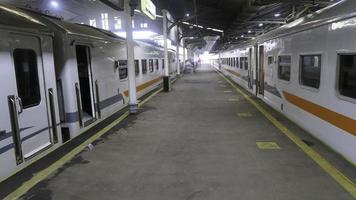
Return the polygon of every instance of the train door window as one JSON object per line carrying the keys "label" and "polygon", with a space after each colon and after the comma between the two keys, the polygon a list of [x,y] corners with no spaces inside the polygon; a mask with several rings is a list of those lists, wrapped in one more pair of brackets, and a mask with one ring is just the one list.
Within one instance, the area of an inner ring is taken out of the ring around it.
{"label": "train door window", "polygon": [[138,76],[140,72],[139,71],[139,60],[134,60],[135,70],[135,75]]}
{"label": "train door window", "polygon": [[78,45],[77,44],[76,49],[77,67],[78,71],[80,87],[80,92],[82,104],[82,110],[84,115],[94,117],[92,101],[91,85],[91,81],[90,52],[90,48],[87,46],[82,45]]}
{"label": "train door window", "polygon": [[157,58],[155,61],[155,67],[158,72],[159,69],[159,62]]}
{"label": "train door window", "polygon": [[153,59],[149,59],[149,70],[150,72],[154,72]]}
{"label": "train door window", "polygon": [[239,68],[239,59],[240,58],[236,57],[236,63],[235,67],[238,68]]}
{"label": "train door window", "polygon": [[356,55],[339,55],[339,79],[338,88],[341,95],[352,98],[356,99]]}
{"label": "train door window", "polygon": [[300,77],[300,81],[301,85],[302,85],[318,89],[320,86],[321,65],[321,55],[304,55],[302,56],[301,57],[301,62]]}
{"label": "train door window", "polygon": [[119,72],[119,76],[120,80],[123,80],[127,78],[128,77],[128,73],[127,60],[119,60],[118,62]]}
{"label": "train door window", "polygon": [[166,60],[162,59],[162,69],[166,68],[165,67],[165,61]]}
{"label": "train door window", "polygon": [[22,101],[23,108],[31,107],[39,104],[41,100],[39,81],[38,75],[37,60],[37,56],[34,50],[27,49],[15,49],[13,53],[17,84],[18,94]]}
{"label": "train door window", "polygon": [[142,74],[147,74],[147,61],[148,60],[144,59],[142,61],[141,59],[142,70]]}
{"label": "train door window", "polygon": [[288,81],[288,82],[290,81],[291,73],[291,56],[279,56],[278,59],[278,78],[281,80]]}

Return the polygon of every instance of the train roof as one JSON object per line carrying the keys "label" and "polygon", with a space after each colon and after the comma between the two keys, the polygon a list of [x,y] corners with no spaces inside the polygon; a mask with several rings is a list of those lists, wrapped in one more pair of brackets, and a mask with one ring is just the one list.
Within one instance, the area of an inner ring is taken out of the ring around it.
{"label": "train roof", "polygon": [[320,10],[306,16],[298,19],[288,24],[282,26],[261,36],[260,36],[255,39],[239,45],[233,47],[227,50],[228,51],[233,49],[251,45],[269,40],[276,38],[285,36],[319,27],[324,25],[329,24],[350,18],[356,17],[356,0],[343,0],[339,2]]}
{"label": "train roof", "polygon": [[7,5],[1,4],[0,5],[0,26],[1,26],[12,29],[21,30],[25,30],[38,33],[40,32],[45,33],[52,34],[51,30],[49,29],[47,25],[43,23],[29,14],[24,12],[21,10],[15,7]]}
{"label": "train roof", "polygon": [[83,37],[87,37],[95,39],[111,41],[120,41],[124,42],[125,39],[124,39],[109,31],[103,30],[97,28],[82,24],[77,24],[64,21],[55,19],[49,19],[56,27],[61,32],[64,34],[81,36]]}

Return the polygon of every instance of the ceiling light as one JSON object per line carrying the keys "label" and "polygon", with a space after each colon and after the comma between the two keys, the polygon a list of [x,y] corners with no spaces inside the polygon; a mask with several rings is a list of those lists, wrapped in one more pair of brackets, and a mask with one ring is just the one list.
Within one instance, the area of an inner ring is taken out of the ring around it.
{"label": "ceiling light", "polygon": [[274,14],[275,17],[280,17],[282,15],[279,13]]}
{"label": "ceiling light", "polygon": [[260,22],[259,27],[262,27],[263,25],[263,23],[261,23]]}
{"label": "ceiling light", "polygon": [[248,33],[252,33],[252,31],[250,30],[248,30]]}
{"label": "ceiling light", "polygon": [[59,5],[57,1],[51,1],[50,4],[52,7],[57,8]]}
{"label": "ceiling light", "polygon": [[188,13],[185,15],[188,17],[191,15]]}
{"label": "ceiling light", "polygon": [[242,35],[241,34],[241,38],[244,38],[246,36]]}

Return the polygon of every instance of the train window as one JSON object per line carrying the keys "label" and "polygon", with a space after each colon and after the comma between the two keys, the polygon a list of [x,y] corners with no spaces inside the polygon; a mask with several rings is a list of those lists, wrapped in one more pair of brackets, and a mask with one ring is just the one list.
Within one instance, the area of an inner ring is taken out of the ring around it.
{"label": "train window", "polygon": [[13,53],[14,62],[16,75],[18,94],[22,101],[23,108],[31,107],[39,104],[41,100],[38,74],[37,63],[37,56],[34,50],[27,49],[16,49]]}
{"label": "train window", "polygon": [[291,56],[279,56],[278,59],[278,78],[285,81],[290,81],[291,67]]}
{"label": "train window", "polygon": [[239,59],[240,58],[236,57],[236,63],[235,67],[238,68],[239,68]]}
{"label": "train window", "polygon": [[119,76],[120,80],[126,79],[128,76],[127,60],[120,60],[118,61],[119,71]]}
{"label": "train window", "polygon": [[273,56],[269,56],[268,59],[268,65],[270,65],[274,64],[274,57]]}
{"label": "train window", "polygon": [[157,58],[155,61],[155,65],[157,72],[159,69],[159,63]]}
{"label": "train window", "polygon": [[147,61],[148,60],[144,59],[142,61],[141,59],[142,70],[142,74],[147,74]]}
{"label": "train window", "polygon": [[356,55],[339,55],[339,83],[338,85],[340,94],[344,96],[356,99]]}
{"label": "train window", "polygon": [[134,60],[135,68],[135,75],[138,76],[139,74],[139,60]]}
{"label": "train window", "polygon": [[165,61],[166,60],[162,59],[162,69],[166,68],[165,67]]}
{"label": "train window", "polygon": [[244,66],[245,70],[248,70],[249,65],[248,61],[248,57],[245,57],[244,60]]}
{"label": "train window", "polygon": [[153,59],[149,59],[149,70],[150,72],[154,72]]}
{"label": "train window", "polygon": [[300,82],[302,85],[318,89],[320,85],[321,61],[321,55],[303,55],[305,56],[301,56]]}
{"label": "train window", "polygon": [[240,69],[248,69],[248,58],[246,57],[240,57],[240,67],[239,65]]}

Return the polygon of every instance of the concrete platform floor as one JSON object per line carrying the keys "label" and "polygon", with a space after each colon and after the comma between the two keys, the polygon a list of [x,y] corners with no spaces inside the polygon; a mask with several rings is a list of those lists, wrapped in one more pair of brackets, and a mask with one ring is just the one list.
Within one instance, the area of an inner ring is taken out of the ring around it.
{"label": "concrete platform floor", "polygon": [[[21,199],[56,199],[60,200],[69,199],[78,200],[85,199],[106,200],[110,199],[131,200],[241,200],[342,200],[353,199],[346,191],[282,134],[250,104],[232,89],[217,73],[207,70],[184,76],[174,86],[172,92],[159,94],[143,107],[141,113],[128,119],[124,127],[117,127],[97,142],[92,150],[84,151],[69,163],[25,194]],[[259,150],[255,144],[259,141],[274,141],[282,148],[278,150]],[[355,172],[353,167],[346,169],[350,172]],[[342,167],[348,166],[341,161]]]}

